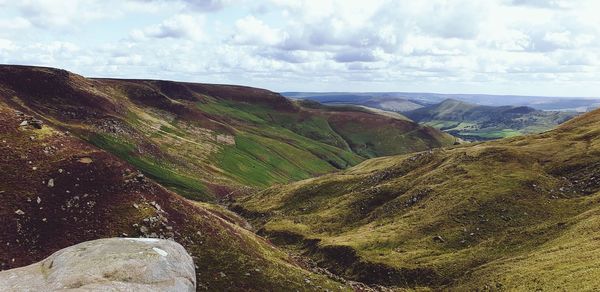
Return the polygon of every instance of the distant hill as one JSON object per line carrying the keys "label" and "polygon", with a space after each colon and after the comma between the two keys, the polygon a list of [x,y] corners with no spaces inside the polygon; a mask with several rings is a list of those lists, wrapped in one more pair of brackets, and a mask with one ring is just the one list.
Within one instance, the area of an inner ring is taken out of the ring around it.
{"label": "distant hill", "polygon": [[290,98],[311,100],[326,104],[347,104],[358,105],[385,110],[390,111],[399,112],[410,111],[422,107],[423,103],[418,102],[391,95],[374,95],[367,93],[312,93],[299,93],[285,92],[283,95]]}
{"label": "distant hill", "polygon": [[577,115],[576,112],[543,111],[524,106],[482,106],[451,99],[448,99],[440,103],[426,106],[403,114],[417,122],[430,125],[467,140],[486,140],[531,133],[539,133],[550,129],[564,122]]}
{"label": "distant hill", "polygon": [[[563,97],[537,96],[498,95],[480,94],[451,94],[429,93],[401,92],[363,92],[359,93],[341,92],[283,92],[282,95],[292,98],[299,98],[320,101],[324,103],[342,103],[363,105],[388,110],[403,112],[415,109],[421,105],[437,104],[447,99],[453,99],[475,104],[479,105],[498,106],[528,106],[539,110],[572,111],[585,112],[600,107],[600,98]],[[402,106],[394,107],[394,102],[398,102]]]}
{"label": "distant hill", "polygon": [[[275,243],[292,248],[312,257],[319,265],[341,275],[365,282],[421,290],[450,291],[595,291],[600,287],[599,266],[600,194],[600,109],[572,119],[549,132],[391,157],[370,159],[344,172],[271,188],[258,194],[240,199],[236,208]],[[460,111],[454,110],[455,101],[447,101],[438,116],[449,118],[471,112],[459,104]],[[527,108],[506,108],[510,112],[532,112]]]}

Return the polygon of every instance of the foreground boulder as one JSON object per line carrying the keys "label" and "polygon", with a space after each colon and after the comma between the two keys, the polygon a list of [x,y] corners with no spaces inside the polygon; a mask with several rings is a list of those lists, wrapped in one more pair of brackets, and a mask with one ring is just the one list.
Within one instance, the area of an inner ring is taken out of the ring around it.
{"label": "foreground boulder", "polygon": [[175,242],[166,240],[139,238],[112,238],[85,242],[61,250],[42,261],[25,267],[0,272],[0,290],[5,291],[51,291],[69,289],[92,291],[195,291],[196,281],[193,260],[183,247]]}

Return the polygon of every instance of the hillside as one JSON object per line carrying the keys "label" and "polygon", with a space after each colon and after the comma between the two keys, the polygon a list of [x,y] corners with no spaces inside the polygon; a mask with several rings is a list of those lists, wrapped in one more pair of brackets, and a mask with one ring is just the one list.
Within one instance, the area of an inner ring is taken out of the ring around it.
{"label": "hillside", "polygon": [[398,156],[372,159],[343,172],[268,189],[256,195],[240,199],[235,208],[253,221],[259,232],[268,236],[277,243],[302,252],[339,274],[366,282],[403,287],[421,287],[462,290],[591,291],[600,287],[600,247],[598,240],[600,221],[600,109],[573,119],[554,130],[540,134]]}
{"label": "hillside", "polygon": [[0,198],[0,270],[24,266],[40,260],[58,250],[84,241],[108,237],[148,237],[173,239],[184,246],[194,259],[199,290],[222,291],[313,290],[318,286],[331,290],[347,289],[345,285],[308,271],[300,266],[297,261],[246,229],[247,224],[232,213],[217,206],[189,201],[146,178],[131,165],[102,150],[88,144],[63,130],[40,124],[33,116],[16,110],[4,102],[0,102]]}
{"label": "hillside", "polygon": [[482,106],[451,99],[447,99],[441,103],[427,106],[403,113],[408,117],[417,122],[432,126],[467,140],[487,140],[533,133],[539,133],[550,129],[577,115],[575,112],[541,111],[530,107],[520,106]]}
{"label": "hillside", "polygon": [[392,93],[388,94],[384,93],[315,93],[289,92],[284,92],[283,95],[291,98],[309,100],[330,105],[344,104],[349,105],[357,105],[380,109],[383,110],[397,112],[403,112],[417,109],[423,107],[423,104],[419,102],[398,96]]}
{"label": "hillside", "polygon": [[250,87],[144,80],[90,79],[62,70],[49,68],[3,65],[0,69],[0,100],[14,108],[27,112],[46,123],[71,133],[125,160],[162,185],[192,199],[208,201],[250,188],[263,188],[271,185],[309,178],[353,166],[367,158],[420,151],[451,144],[456,140],[449,135],[427,126],[421,126],[408,120],[361,110],[305,107],[270,91]]}

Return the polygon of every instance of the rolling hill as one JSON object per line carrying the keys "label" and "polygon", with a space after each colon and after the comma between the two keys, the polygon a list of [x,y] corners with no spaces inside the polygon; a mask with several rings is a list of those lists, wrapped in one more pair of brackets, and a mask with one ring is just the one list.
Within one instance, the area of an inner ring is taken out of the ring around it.
{"label": "rolling hill", "polygon": [[523,106],[482,106],[451,99],[449,99],[437,104],[431,105],[403,113],[408,117],[417,122],[432,126],[467,140],[487,140],[513,136],[532,133],[539,133],[550,129],[576,116],[576,112],[543,111]]}
{"label": "rolling hill", "polygon": [[329,173],[355,165],[367,158],[419,151],[452,144],[456,138],[427,126],[422,126],[405,119],[354,107],[307,106],[267,90],[240,86],[204,84],[149,80],[90,79],[62,70],[49,68],[3,65],[0,69],[0,99],[10,107],[27,113],[48,124],[67,131],[123,159],[163,186],[195,200],[209,201],[253,188],[263,188],[278,183],[284,183]]}
{"label": "rolling hill", "polygon": [[598,234],[600,224],[600,109],[572,119],[554,130],[543,133],[390,157],[371,159],[345,171],[286,185],[272,187],[258,194],[239,199],[235,208],[254,223],[258,230],[278,244],[310,256],[322,266],[347,277],[367,282],[399,287],[470,291],[494,290],[555,291],[592,291],[600,287],[600,249]]}
{"label": "rolling hill", "polygon": [[317,101],[328,104],[348,104],[361,105],[394,111],[401,112],[413,110],[422,106],[436,104],[448,99],[452,99],[479,105],[494,106],[525,106],[534,108],[538,110],[563,111],[570,111],[585,112],[600,107],[600,98],[536,96],[503,95],[481,94],[451,94],[416,92],[281,92],[284,96],[296,99],[304,99]]}
{"label": "rolling hill", "polygon": [[314,93],[290,92],[284,92],[283,95],[290,98],[316,101],[323,104],[332,105],[356,105],[396,112],[404,112],[420,108],[428,104],[398,96],[392,93],[382,93],[378,94],[374,93]]}

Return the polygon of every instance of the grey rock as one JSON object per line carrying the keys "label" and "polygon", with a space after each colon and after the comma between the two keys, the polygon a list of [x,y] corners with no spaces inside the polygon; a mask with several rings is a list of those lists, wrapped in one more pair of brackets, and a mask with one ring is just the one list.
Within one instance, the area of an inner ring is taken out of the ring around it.
{"label": "grey rock", "polygon": [[32,119],[31,118],[30,123],[34,128],[38,129],[42,129],[43,125],[43,122],[40,120],[36,119]]}
{"label": "grey rock", "polygon": [[196,280],[193,260],[181,245],[172,241],[153,239],[121,238],[112,238],[86,242],[69,247],[59,251],[42,261],[25,267],[0,272],[0,286],[3,291],[196,291]]}

